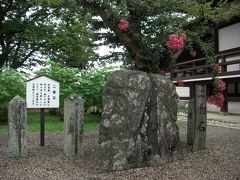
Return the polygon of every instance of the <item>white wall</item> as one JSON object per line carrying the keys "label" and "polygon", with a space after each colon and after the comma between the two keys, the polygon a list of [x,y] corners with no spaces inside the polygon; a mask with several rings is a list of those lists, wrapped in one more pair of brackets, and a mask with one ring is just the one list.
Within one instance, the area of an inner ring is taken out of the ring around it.
{"label": "white wall", "polygon": [[235,48],[240,47],[240,22],[223,28],[221,28],[218,30],[219,46],[219,51],[222,51],[231,49]]}
{"label": "white wall", "polygon": [[[234,114],[240,114],[240,102],[228,102],[228,112]],[[214,105],[212,105],[208,103],[207,104],[207,111],[210,112],[221,112],[221,109]]]}
{"label": "white wall", "polygon": [[176,86],[176,91],[179,97],[190,97],[190,88],[188,87],[182,87]]}
{"label": "white wall", "polygon": [[[240,64],[235,64],[231,65],[227,65],[227,71],[229,72],[233,71],[237,71],[240,70]],[[240,55],[233,55],[235,56],[230,56],[226,58],[226,62],[232,62],[230,61],[240,60]],[[218,61],[220,64],[222,61],[221,57]]]}
{"label": "white wall", "polygon": [[236,114],[240,114],[240,102],[228,102],[228,112],[231,113]]}
{"label": "white wall", "polygon": [[[219,40],[218,44],[219,48],[219,51],[222,51],[231,49],[240,47],[240,22],[223,28],[218,29],[218,36]],[[227,70],[228,72],[232,71],[236,71],[240,70],[240,64],[236,64],[232,65],[227,65]],[[236,60],[240,60],[240,56],[238,55],[239,56],[234,55],[236,56],[231,56],[226,58],[226,62],[228,62]]]}
{"label": "white wall", "polygon": [[[228,102],[228,112],[231,113],[236,114],[240,114],[240,102]],[[190,97],[189,90],[190,90],[189,87],[176,87],[177,95],[178,93],[179,97]],[[214,105],[207,103],[207,111],[210,112],[221,112],[221,108],[218,107]],[[182,101],[183,103],[183,100]]]}
{"label": "white wall", "polygon": [[[227,65],[227,70],[228,72],[232,71],[236,71],[240,70],[240,64],[235,64],[231,65]],[[238,55],[239,56],[234,56],[228,57],[226,58],[226,62],[235,61],[236,60],[240,60],[240,56]],[[240,37],[240,34],[239,35]]]}
{"label": "white wall", "polygon": [[214,105],[207,103],[207,111],[210,112],[221,112],[221,109],[218,107]]}

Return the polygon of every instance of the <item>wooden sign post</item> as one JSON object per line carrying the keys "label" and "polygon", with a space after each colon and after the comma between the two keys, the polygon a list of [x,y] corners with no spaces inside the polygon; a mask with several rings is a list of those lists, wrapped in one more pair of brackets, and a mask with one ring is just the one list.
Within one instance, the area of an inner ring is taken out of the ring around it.
{"label": "wooden sign post", "polygon": [[44,147],[44,114],[45,108],[59,108],[59,82],[56,81],[48,77],[44,76],[41,76],[27,81],[27,87],[26,91],[27,97],[27,108],[40,108],[40,145]]}
{"label": "wooden sign post", "polygon": [[190,99],[188,103],[188,112],[187,127],[187,144],[189,145],[193,145],[194,134],[195,122],[195,118],[194,103],[194,99]]}
{"label": "wooden sign post", "polygon": [[43,146],[44,146],[44,138],[45,140],[44,135],[45,127],[45,123],[44,120],[45,122],[44,115],[44,111],[45,109],[44,108],[40,108],[40,145]]}
{"label": "wooden sign post", "polygon": [[192,83],[188,83],[189,87],[176,87],[176,90],[180,98],[186,98],[189,100],[188,105],[188,111],[187,132],[187,144],[192,146],[192,151],[196,151],[205,149],[206,139],[207,116],[207,112],[206,101],[207,97],[206,96],[206,84],[198,83],[194,82]]}
{"label": "wooden sign post", "polygon": [[207,118],[206,105],[206,85],[202,84],[195,84],[195,89],[194,106],[194,111],[195,115],[194,120],[195,120],[194,125],[194,133],[193,140],[192,151],[204,150],[205,149],[206,139]]}

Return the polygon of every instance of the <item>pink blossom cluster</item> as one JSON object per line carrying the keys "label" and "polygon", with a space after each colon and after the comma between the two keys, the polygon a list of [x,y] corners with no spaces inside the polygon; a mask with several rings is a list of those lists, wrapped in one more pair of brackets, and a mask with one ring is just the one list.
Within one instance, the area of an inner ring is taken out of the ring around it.
{"label": "pink blossom cluster", "polygon": [[179,35],[173,34],[172,33],[169,37],[169,39],[166,43],[167,48],[173,50],[171,51],[175,52],[183,48],[184,47],[184,43],[186,39],[186,36],[182,35],[184,34],[177,36]]}
{"label": "pink blossom cluster", "polygon": [[123,18],[122,18],[119,23],[118,25],[119,29],[123,31],[127,31],[127,30],[129,26],[129,24],[127,20]]}
{"label": "pink blossom cluster", "polygon": [[218,93],[209,97],[208,96],[207,102],[208,100],[208,103],[215,105],[222,108],[223,107],[224,99],[224,95],[220,92],[218,92]]}
{"label": "pink blossom cluster", "polygon": [[190,55],[193,57],[195,57],[197,53],[196,51],[192,50],[191,52],[190,50]]}
{"label": "pink blossom cluster", "polygon": [[216,85],[219,91],[222,91],[226,89],[226,83],[224,81],[220,80],[216,80]]}
{"label": "pink blossom cluster", "polygon": [[208,98],[208,103],[215,105],[222,108],[223,107],[224,99],[224,95],[222,94],[222,90],[223,92],[226,88],[226,83],[224,81],[220,80],[216,80],[215,82],[216,84],[216,88],[217,86],[218,92],[216,94],[209,97]]}
{"label": "pink blossom cluster", "polygon": [[179,79],[178,81],[177,79],[177,85],[180,86],[184,86],[184,80]]}
{"label": "pink blossom cluster", "polygon": [[220,65],[218,64],[216,64],[215,67],[215,72],[220,73],[222,72],[222,69]]}

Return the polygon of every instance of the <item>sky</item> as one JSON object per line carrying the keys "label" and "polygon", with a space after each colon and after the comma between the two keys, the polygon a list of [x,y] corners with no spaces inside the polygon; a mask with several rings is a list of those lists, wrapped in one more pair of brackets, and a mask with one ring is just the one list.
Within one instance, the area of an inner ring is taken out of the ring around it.
{"label": "sky", "polygon": [[[107,46],[99,46],[99,47],[95,52],[101,56],[105,56],[111,54],[111,52],[121,52],[124,50],[121,47],[117,48],[110,48]],[[35,72],[42,68],[42,66],[40,65],[36,65],[38,66],[30,67],[33,69],[31,70],[20,68],[19,69],[19,70],[27,73],[30,74],[31,77],[34,77],[35,75],[34,71]],[[113,66],[118,67],[122,65],[124,63],[120,62],[115,62],[117,63],[110,63],[106,64],[107,68],[109,66]],[[101,67],[97,64],[95,64],[94,68],[99,68]]]}

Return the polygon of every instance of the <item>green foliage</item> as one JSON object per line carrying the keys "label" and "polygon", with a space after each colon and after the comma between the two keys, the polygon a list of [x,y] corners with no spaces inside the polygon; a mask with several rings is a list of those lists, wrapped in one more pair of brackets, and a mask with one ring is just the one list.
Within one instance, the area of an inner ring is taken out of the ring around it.
{"label": "green foliage", "polygon": [[94,38],[89,26],[87,24],[89,15],[78,6],[76,6],[75,1],[62,1],[58,0],[50,1],[39,0],[31,1],[19,0],[17,1],[0,1],[0,24],[1,22],[0,31],[0,68],[4,66],[16,69],[20,67],[31,67],[41,62],[39,55],[45,55],[66,65],[79,67],[81,68],[85,67],[88,60],[94,60],[95,56],[92,43]]}
{"label": "green foliage", "polygon": [[102,104],[102,94],[105,83],[109,75],[114,71],[113,67],[107,67],[109,68],[99,69],[87,70],[83,70],[81,71],[79,92],[81,96],[85,99],[86,103],[85,102],[86,107],[96,106],[99,108],[101,108]]}
{"label": "green foliage", "polygon": [[56,7],[56,2],[58,2],[57,7],[53,9],[53,17],[51,18],[51,22],[54,27],[52,31],[51,36],[46,39],[48,45],[42,53],[47,55],[50,59],[59,63],[65,66],[81,68],[87,68],[87,62],[96,60],[97,57],[94,51],[94,43],[93,45],[94,36],[93,32],[90,27],[88,22],[89,22],[91,17],[85,10],[78,6],[74,0],[64,1],[58,1],[49,1],[50,4],[54,3]]}
{"label": "green foliage", "polygon": [[102,99],[102,93],[105,82],[109,74],[115,70],[113,67],[106,68],[102,69],[84,70],[80,70],[76,68],[64,67],[60,66],[60,64],[52,61],[48,61],[45,67],[44,67],[37,72],[37,75],[46,75],[60,82],[60,103],[61,107],[63,107],[64,99],[68,96],[73,93],[79,94],[85,101],[85,109],[86,109],[92,106],[96,106],[101,109]]}
{"label": "green foliage", "polygon": [[88,114],[88,113],[84,115],[84,132],[97,132],[99,130],[100,124],[100,116],[92,114]]}
{"label": "green foliage", "polygon": [[37,73],[38,76],[43,75],[49,76],[49,77],[54,79],[60,82],[60,103],[61,107],[63,107],[64,99],[69,95],[72,93],[77,93],[78,95],[79,83],[78,85],[79,79],[79,70],[76,68],[65,67],[61,67],[60,64],[52,61],[48,61],[46,64],[46,66],[40,69]]}
{"label": "green foliage", "polygon": [[0,109],[6,109],[9,101],[17,95],[18,95],[24,98],[25,96],[25,83],[26,75],[19,72],[13,69],[9,69],[11,68],[7,69],[4,69],[0,74]]}
{"label": "green foliage", "polygon": [[200,19],[214,23],[222,22],[226,22],[233,17],[237,15],[238,17],[239,15],[240,5],[237,1],[229,3],[229,1],[227,0],[215,0],[214,2],[212,1],[200,1],[194,0],[190,2],[188,3],[190,4],[185,4],[184,7],[186,11],[188,16],[196,19]]}

